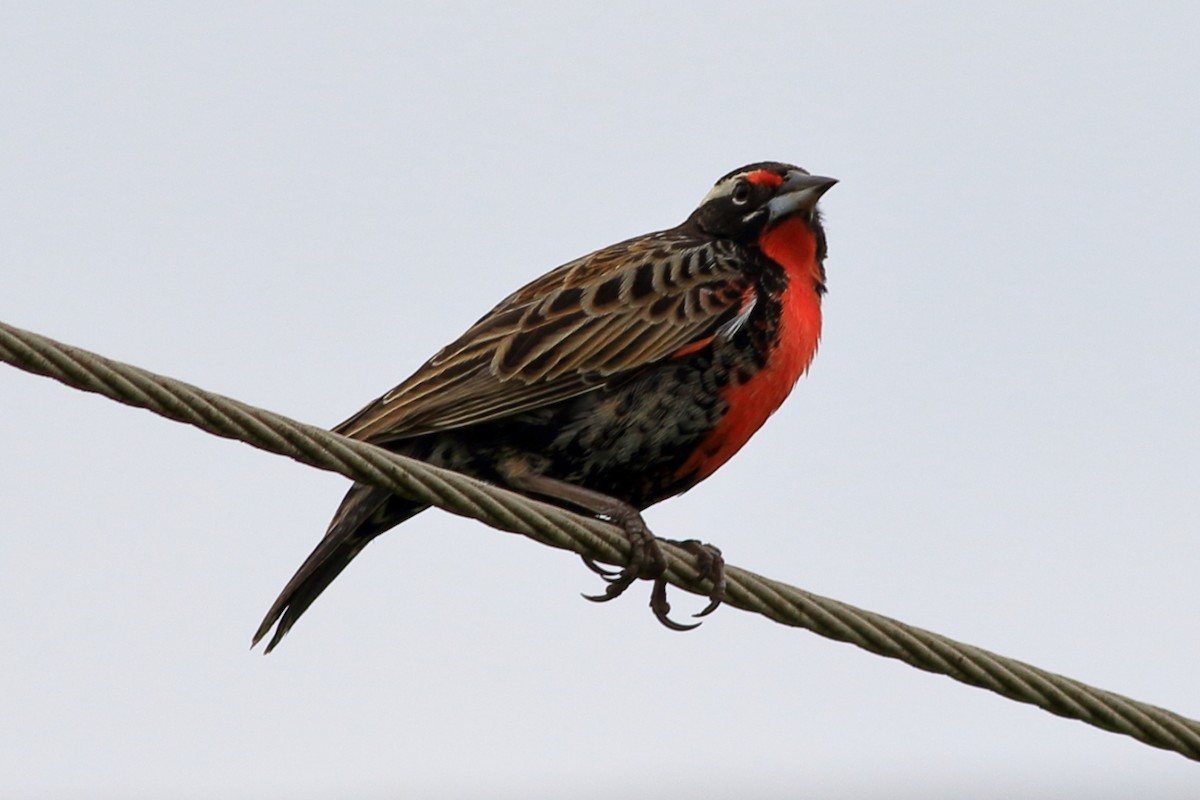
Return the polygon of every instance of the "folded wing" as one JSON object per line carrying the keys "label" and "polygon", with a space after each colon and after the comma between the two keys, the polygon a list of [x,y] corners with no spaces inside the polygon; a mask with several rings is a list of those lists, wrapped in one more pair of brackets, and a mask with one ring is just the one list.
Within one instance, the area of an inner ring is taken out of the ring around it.
{"label": "folded wing", "polygon": [[731,243],[698,238],[680,231],[668,231],[623,242],[564,265],[509,296],[459,338],[430,359],[407,380],[335,428],[337,432],[378,443],[485,422],[555,403],[593,390],[651,364],[700,349],[721,332],[735,329],[740,317],[754,305],[753,282],[733,264],[745,264],[744,258],[732,258]]}

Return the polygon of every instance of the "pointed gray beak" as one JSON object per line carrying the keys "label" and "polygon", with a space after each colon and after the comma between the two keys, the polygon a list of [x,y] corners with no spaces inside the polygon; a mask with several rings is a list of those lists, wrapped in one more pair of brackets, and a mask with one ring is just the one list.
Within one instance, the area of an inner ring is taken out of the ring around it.
{"label": "pointed gray beak", "polygon": [[811,213],[821,196],[838,182],[837,179],[811,175],[796,170],[788,173],[784,183],[779,189],[778,195],[767,203],[769,224],[800,211]]}

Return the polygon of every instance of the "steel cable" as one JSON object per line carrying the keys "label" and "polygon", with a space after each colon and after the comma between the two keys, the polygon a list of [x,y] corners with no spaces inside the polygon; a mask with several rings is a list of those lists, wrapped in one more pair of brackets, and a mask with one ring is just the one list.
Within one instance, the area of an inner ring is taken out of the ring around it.
{"label": "steel cable", "polygon": [[[417,500],[608,564],[625,565],[629,545],[621,532],[611,525],[445,470],[158,375],[0,322],[0,359],[16,367],[194,426],[215,435],[232,439]],[[756,612],[783,624],[799,627],[1016,700],[1200,761],[1200,723],[1171,712],[870,612],[728,565],[726,605]],[[670,583],[693,593],[706,594],[706,585],[694,569],[693,557],[681,548],[663,542]]]}

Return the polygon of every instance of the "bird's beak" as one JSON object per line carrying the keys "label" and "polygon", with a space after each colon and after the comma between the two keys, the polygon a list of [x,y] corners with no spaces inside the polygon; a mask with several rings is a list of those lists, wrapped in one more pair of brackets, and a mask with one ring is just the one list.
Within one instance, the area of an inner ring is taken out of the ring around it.
{"label": "bird's beak", "polygon": [[794,170],[789,172],[777,195],[767,203],[770,224],[800,211],[811,213],[822,195],[839,181],[832,178],[812,175]]}

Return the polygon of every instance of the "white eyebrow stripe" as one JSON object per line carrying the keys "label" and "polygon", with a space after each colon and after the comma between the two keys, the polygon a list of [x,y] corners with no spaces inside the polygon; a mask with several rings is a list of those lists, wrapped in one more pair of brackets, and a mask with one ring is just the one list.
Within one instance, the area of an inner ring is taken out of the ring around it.
{"label": "white eyebrow stripe", "polygon": [[739,179],[743,177],[746,173],[738,173],[720,182],[711,189],[701,201],[701,206],[718,198],[730,195],[734,191]]}

